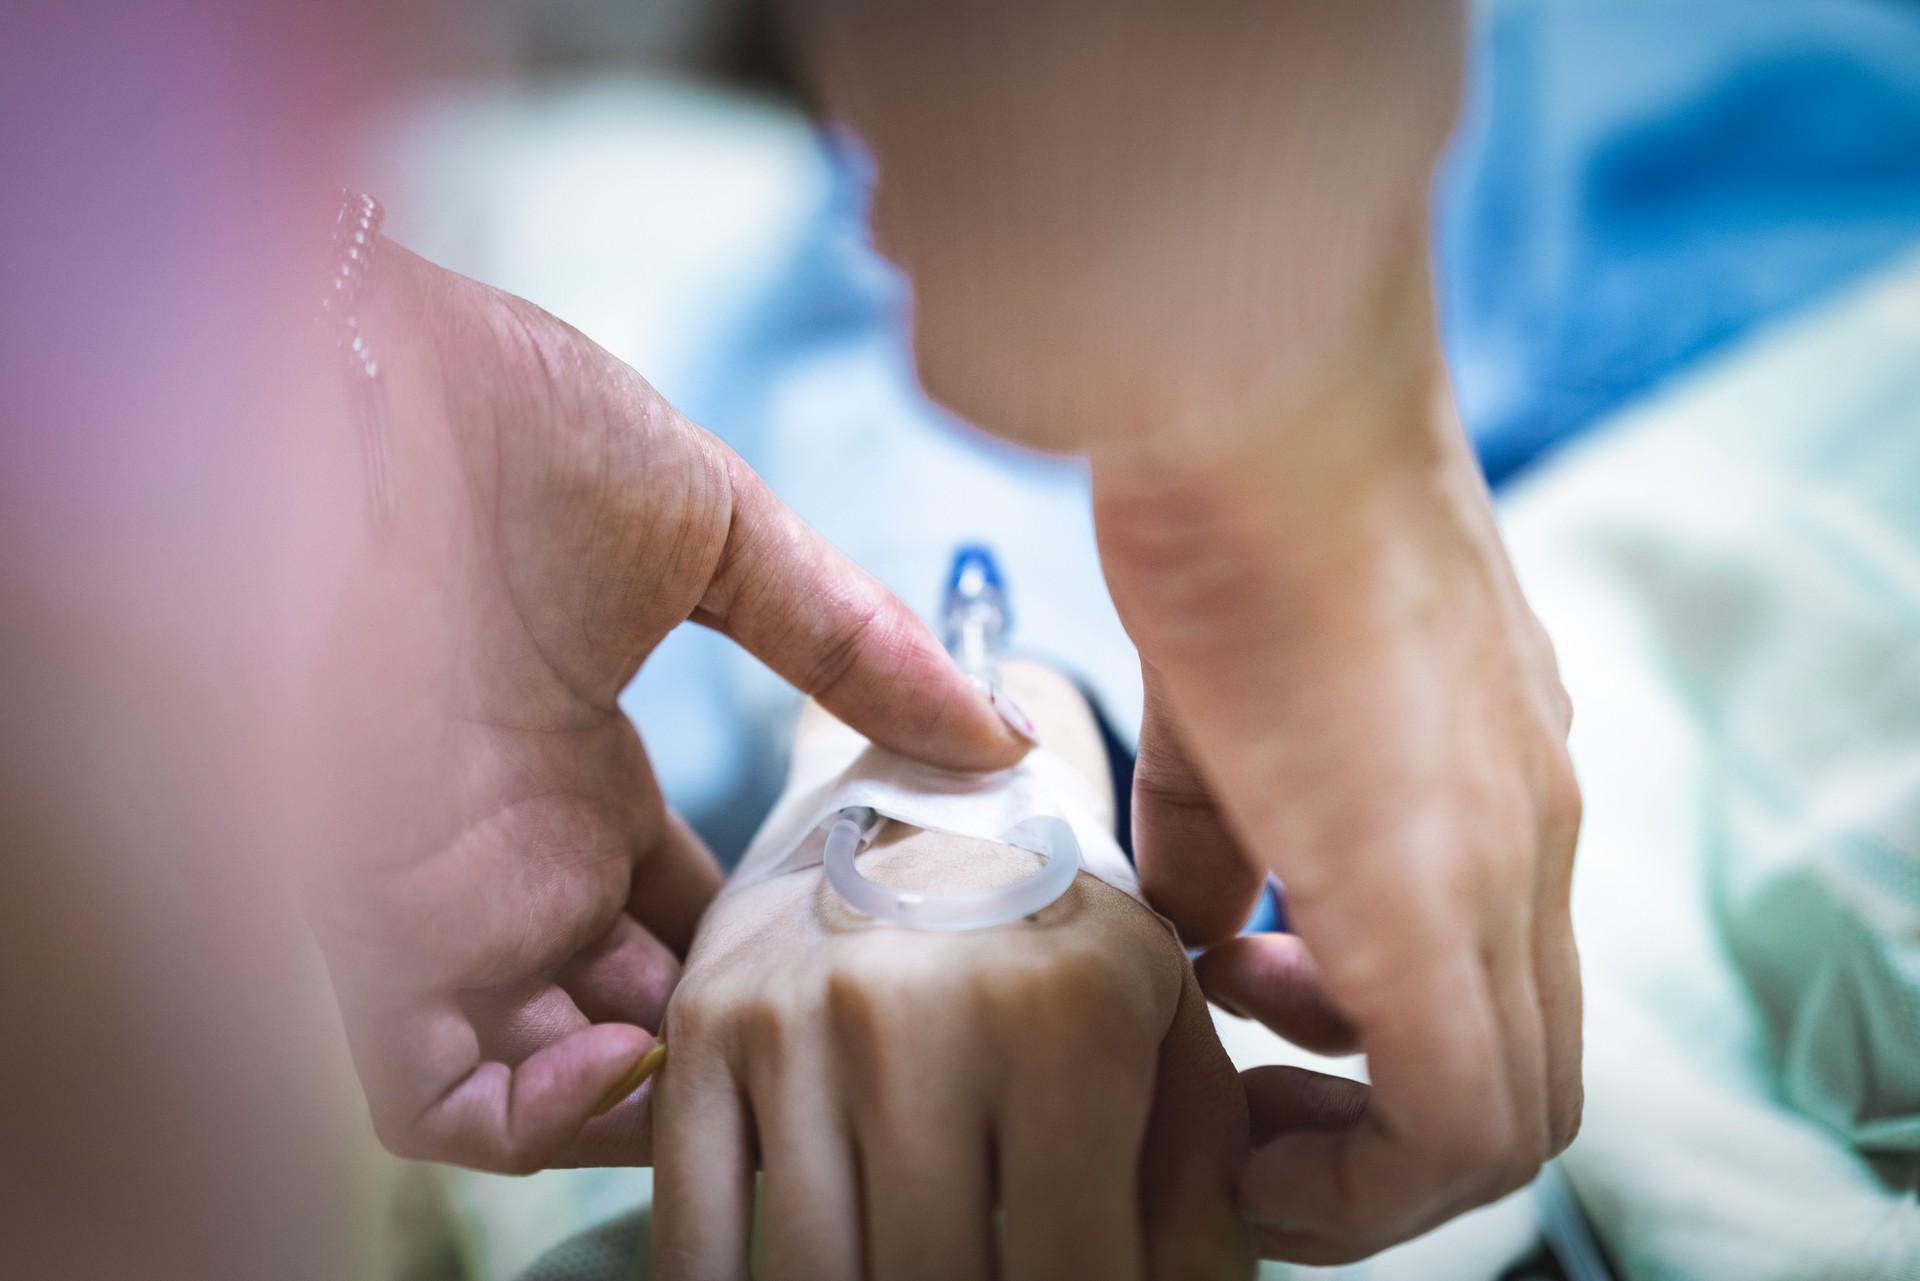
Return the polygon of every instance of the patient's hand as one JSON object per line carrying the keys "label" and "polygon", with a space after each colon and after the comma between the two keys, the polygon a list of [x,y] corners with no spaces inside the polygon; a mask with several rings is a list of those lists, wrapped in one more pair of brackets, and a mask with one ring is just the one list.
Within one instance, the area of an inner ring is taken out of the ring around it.
{"label": "patient's hand", "polygon": [[[844,906],[815,867],[725,893],[704,921],[666,1019],[670,1060],[655,1091],[655,1270],[660,1279],[745,1277],[754,1166],[764,1169],[763,1277],[1017,1278],[1247,1276],[1252,1255],[1232,1197],[1248,1134],[1243,1098],[1181,949],[1165,925],[1129,896],[1083,873],[1063,899],[1008,927],[951,933],[920,932],[872,921]],[[1037,856],[1002,845],[890,826],[861,861],[866,876],[900,887],[947,891],[985,888],[1031,873]],[[1101,779],[1105,774],[1085,704],[1066,681],[1036,668],[1010,669],[1007,685],[1040,727],[1042,739]]]}

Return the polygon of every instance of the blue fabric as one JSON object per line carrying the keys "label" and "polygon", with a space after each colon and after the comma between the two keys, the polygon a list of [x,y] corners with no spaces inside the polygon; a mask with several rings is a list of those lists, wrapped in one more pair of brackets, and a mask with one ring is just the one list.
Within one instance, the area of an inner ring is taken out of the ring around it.
{"label": "blue fabric", "polygon": [[1468,107],[1436,196],[1443,327],[1463,414],[1495,483],[1662,377],[1756,325],[1819,296],[1920,239],[1920,5],[1904,0],[1509,0],[1493,5],[1477,34]]}

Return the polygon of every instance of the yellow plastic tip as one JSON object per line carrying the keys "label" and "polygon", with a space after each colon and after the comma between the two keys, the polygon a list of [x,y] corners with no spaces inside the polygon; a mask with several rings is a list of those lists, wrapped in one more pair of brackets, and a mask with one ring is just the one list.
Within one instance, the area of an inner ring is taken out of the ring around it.
{"label": "yellow plastic tip", "polygon": [[612,1084],[593,1109],[593,1116],[597,1117],[606,1114],[628,1097],[657,1072],[666,1060],[667,1045],[662,1039],[640,1056],[628,1070]]}

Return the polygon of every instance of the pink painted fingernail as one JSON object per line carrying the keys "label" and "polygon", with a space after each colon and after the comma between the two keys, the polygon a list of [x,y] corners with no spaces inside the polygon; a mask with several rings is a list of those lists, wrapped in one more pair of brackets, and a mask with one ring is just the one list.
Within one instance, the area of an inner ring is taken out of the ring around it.
{"label": "pink painted fingernail", "polygon": [[1002,689],[996,686],[988,691],[989,703],[1011,730],[1031,744],[1038,745],[1037,732],[1030,718]]}

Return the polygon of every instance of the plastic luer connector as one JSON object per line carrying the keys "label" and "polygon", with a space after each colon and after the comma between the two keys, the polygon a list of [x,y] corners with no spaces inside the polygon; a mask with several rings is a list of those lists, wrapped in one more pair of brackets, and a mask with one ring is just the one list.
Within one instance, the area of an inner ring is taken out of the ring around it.
{"label": "plastic luer connector", "polygon": [[999,683],[999,660],[1011,622],[1002,574],[989,548],[974,543],[957,549],[949,572],[942,610],[943,643],[959,668],[975,684],[989,689]]}

